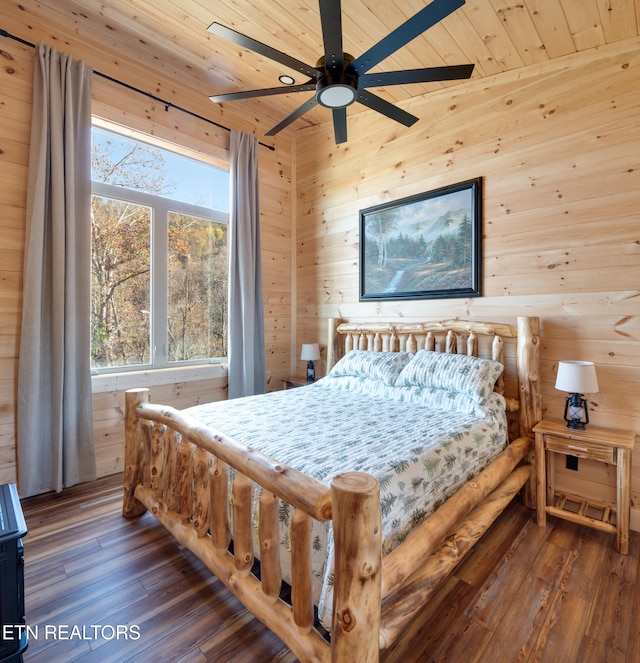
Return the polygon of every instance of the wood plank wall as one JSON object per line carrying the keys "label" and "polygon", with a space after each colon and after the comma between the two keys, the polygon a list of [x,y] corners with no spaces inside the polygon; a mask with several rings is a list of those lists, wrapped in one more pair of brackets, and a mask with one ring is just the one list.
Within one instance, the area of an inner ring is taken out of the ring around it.
{"label": "wood plank wall", "polygon": [[[34,50],[7,38],[0,39],[0,235],[0,483],[16,481],[16,395],[22,299],[22,276]],[[267,351],[267,370],[271,377],[270,386],[279,387],[281,378],[290,373],[291,341],[292,243],[290,222],[293,193],[291,137],[282,133],[275,142],[276,150],[259,147],[261,226],[265,304],[265,339]],[[95,115],[170,141],[224,162],[228,161],[229,132],[141,96],[103,78],[93,76],[93,111]],[[35,25],[32,29],[46,30],[42,35],[45,40],[85,61],[96,70],[117,77],[122,72],[128,72],[127,83],[153,93],[201,115],[212,117],[212,105],[206,97],[186,88],[180,89],[165,81],[160,73],[141,69],[139,63],[127,63],[86,43],[66,27]],[[123,428],[122,413],[123,396],[121,389],[106,387],[94,393],[94,417],[99,477],[122,469]],[[226,397],[226,374],[199,382],[181,382],[163,387],[155,387],[153,393],[157,400],[183,407],[205,400],[213,400]],[[19,34],[19,20],[7,13],[2,27],[12,34]],[[251,123],[240,118],[218,118],[223,125],[234,119],[236,128],[252,131]],[[33,33],[23,36],[37,41]],[[46,38],[55,31],[56,39]],[[114,72],[108,68],[117,63]]]}
{"label": "wood plank wall", "polygon": [[[329,125],[296,132],[297,182],[296,289],[298,342],[322,339],[327,316],[339,316],[352,320],[470,316],[480,319],[512,321],[517,314],[541,316],[543,401],[545,415],[561,418],[565,395],[553,389],[559,359],[594,360],[601,390],[591,401],[592,424],[640,431],[640,51],[637,38],[547,64],[478,81],[466,87],[436,92],[402,106],[422,119],[409,130],[372,112],[348,117],[349,142],[336,148]],[[484,182],[483,298],[374,303],[358,301],[358,213],[360,209],[480,176]],[[559,481],[591,491],[595,495],[609,493],[613,469],[581,462],[578,473],[559,468]],[[637,448],[633,466],[634,528],[640,527],[640,452]]]}

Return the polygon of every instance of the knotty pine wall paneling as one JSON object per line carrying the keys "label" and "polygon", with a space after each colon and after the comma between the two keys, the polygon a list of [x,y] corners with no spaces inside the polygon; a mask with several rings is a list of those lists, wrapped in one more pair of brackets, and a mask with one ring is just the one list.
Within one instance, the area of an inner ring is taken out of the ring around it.
{"label": "knotty pine wall paneling", "polygon": [[[323,338],[327,317],[336,316],[352,320],[445,318],[458,316],[512,322],[517,315],[540,315],[542,332],[542,386],[544,415],[562,417],[565,394],[554,389],[558,361],[565,359],[591,360],[597,364],[600,393],[589,397],[593,424],[640,432],[640,119],[640,45],[637,38],[476,82],[461,89],[442,90],[408,102],[402,106],[422,119],[409,130],[373,112],[348,117],[349,141],[336,147],[329,124],[296,132],[298,225],[296,239],[297,338]],[[358,302],[359,209],[477,177],[483,177],[483,294],[481,298],[375,302]],[[587,489],[596,495],[610,495],[613,469],[581,462],[578,473],[558,467],[558,480],[565,489]],[[633,462],[632,525],[640,530],[640,451],[637,447]]]}
{"label": "knotty pine wall paneling", "polygon": [[[0,38],[0,200],[0,367],[0,378],[0,483],[16,481],[16,393],[22,301],[22,278],[34,49],[7,38]],[[285,131],[273,141],[275,151],[259,146],[261,232],[265,302],[265,338],[270,388],[279,388],[281,378],[290,373],[291,355],[291,207],[292,203],[291,138]],[[228,161],[229,132],[122,87],[101,77],[93,76],[93,112],[96,116],[174,143],[214,160]],[[161,68],[149,71],[142,62],[131,62],[93,42],[86,34],[74,33],[73,26],[47,24],[43,17],[34,16],[27,32],[22,21],[7,11],[2,28],[35,43],[41,39],[83,60],[95,70],[110,75],[206,117],[211,117],[215,108],[204,94],[199,94],[187,86],[179,87],[163,77]],[[122,470],[123,440],[123,394],[121,390],[108,388],[94,393],[94,427],[99,476]],[[151,388],[154,398],[180,407],[226,397],[226,375],[200,382],[184,382]],[[220,123],[251,132],[250,120],[221,116]]]}
{"label": "knotty pine wall paneling", "polygon": [[32,95],[33,49],[0,38],[0,177],[0,395],[0,483],[16,481],[16,457],[15,453],[17,364],[22,305],[22,278],[26,205],[26,187],[30,134],[30,124]]}

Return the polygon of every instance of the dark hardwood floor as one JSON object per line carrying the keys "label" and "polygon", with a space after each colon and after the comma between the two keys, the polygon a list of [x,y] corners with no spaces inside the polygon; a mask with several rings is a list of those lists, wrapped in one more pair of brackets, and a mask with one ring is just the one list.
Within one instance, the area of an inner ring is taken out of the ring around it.
{"label": "dark hardwood floor", "polygon": [[[114,476],[63,491],[22,501],[29,532],[24,540],[27,622],[33,634],[23,660],[29,663],[149,662],[292,663],[297,660],[281,642],[252,617],[191,553],[183,548],[148,514],[130,521],[121,517],[121,476]],[[509,507],[424,611],[424,622],[407,632],[393,658],[408,663],[421,662],[484,663],[640,663],[640,582],[638,578],[640,534],[633,532],[629,556],[617,555],[612,536],[552,518],[545,529],[537,527],[533,513],[516,502]]]}

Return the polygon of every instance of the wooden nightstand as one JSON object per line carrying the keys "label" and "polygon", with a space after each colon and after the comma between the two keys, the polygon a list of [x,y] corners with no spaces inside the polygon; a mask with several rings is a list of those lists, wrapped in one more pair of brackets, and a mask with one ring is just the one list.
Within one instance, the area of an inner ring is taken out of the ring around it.
{"label": "wooden nightstand", "polygon": [[306,386],[314,382],[308,382],[305,378],[292,376],[294,377],[288,377],[282,379],[283,385],[283,389],[289,389],[293,388]]}
{"label": "wooden nightstand", "polygon": [[[617,533],[616,548],[619,553],[628,554],[629,540],[631,457],[635,436],[634,432],[599,428],[588,424],[585,430],[568,429],[565,421],[543,420],[534,427],[537,481],[537,525],[545,526],[548,514],[608,532]],[[616,504],[596,502],[583,497],[555,492],[553,465],[549,456],[553,453],[587,458],[617,466],[616,479]],[[615,525],[611,520],[615,514]]]}

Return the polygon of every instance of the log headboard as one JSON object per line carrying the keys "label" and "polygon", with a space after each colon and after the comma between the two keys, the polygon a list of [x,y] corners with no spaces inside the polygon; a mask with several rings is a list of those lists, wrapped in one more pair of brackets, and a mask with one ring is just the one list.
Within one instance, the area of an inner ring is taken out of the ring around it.
{"label": "log headboard", "polygon": [[[336,318],[330,318],[328,328],[327,373],[339,359],[350,350],[357,349],[375,351],[404,351],[415,352],[422,349],[479,356],[488,356],[504,365],[506,371],[496,384],[496,391],[505,397],[508,412],[517,413],[517,430],[510,430],[510,438],[532,437],[532,428],[541,418],[541,401],[538,370],[539,362],[539,340],[540,326],[538,317],[518,317],[517,327],[503,323],[478,322],[454,319],[428,322],[366,323],[346,322]],[[508,342],[515,345],[512,362],[505,357],[505,346]]]}

